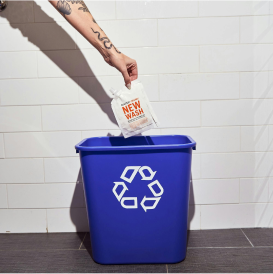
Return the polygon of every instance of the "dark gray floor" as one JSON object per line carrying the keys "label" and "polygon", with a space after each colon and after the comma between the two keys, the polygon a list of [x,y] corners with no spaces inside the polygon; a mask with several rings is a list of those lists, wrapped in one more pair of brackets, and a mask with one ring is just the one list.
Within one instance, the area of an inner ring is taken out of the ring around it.
{"label": "dark gray floor", "polygon": [[63,233],[41,234],[0,234],[0,272],[35,273],[39,272],[50,273],[62,272],[71,273],[75,272],[80,273],[86,272],[93,273],[177,273],[183,272],[212,273],[244,272],[253,273],[259,272],[262,273],[273,273],[273,229],[267,228],[249,228],[247,229],[211,230],[193,231],[189,231],[188,236],[188,247],[186,259],[182,262],[175,264],[127,265],[101,265],[94,262],[91,257],[89,233]]}

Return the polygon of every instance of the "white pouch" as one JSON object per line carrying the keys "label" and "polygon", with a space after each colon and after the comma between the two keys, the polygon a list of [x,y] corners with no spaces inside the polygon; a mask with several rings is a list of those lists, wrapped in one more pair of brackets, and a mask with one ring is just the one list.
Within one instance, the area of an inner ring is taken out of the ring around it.
{"label": "white pouch", "polygon": [[113,100],[111,101],[111,105],[115,116],[119,126],[125,138],[127,138],[141,133],[155,127],[160,125],[155,114],[152,108],[143,86],[141,82],[138,79],[131,82],[131,90],[124,86],[121,90],[117,91],[113,89],[110,89],[114,96]]}

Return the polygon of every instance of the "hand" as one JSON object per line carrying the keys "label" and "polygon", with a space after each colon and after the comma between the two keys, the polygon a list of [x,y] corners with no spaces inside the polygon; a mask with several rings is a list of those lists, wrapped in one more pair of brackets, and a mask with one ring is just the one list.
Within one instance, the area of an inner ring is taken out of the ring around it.
{"label": "hand", "polygon": [[135,80],[138,78],[138,74],[137,65],[136,61],[121,53],[115,53],[108,56],[110,57],[105,58],[105,61],[110,65],[114,67],[119,70],[122,74],[125,82],[126,87],[131,90],[131,81]]}

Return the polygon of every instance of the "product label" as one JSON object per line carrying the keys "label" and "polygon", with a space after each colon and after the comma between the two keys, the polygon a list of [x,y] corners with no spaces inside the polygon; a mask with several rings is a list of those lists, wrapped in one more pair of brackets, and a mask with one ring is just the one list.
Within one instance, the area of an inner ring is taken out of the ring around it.
{"label": "product label", "polygon": [[135,128],[147,122],[148,120],[145,116],[145,114],[142,107],[141,107],[139,98],[136,98],[132,100],[121,104],[122,109],[124,114],[127,119],[127,121],[130,125],[131,128]]}

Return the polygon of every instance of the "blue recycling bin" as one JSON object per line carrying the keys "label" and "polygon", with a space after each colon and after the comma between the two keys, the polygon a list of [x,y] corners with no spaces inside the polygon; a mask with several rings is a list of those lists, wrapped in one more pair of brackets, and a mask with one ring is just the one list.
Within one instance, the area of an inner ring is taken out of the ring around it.
{"label": "blue recycling bin", "polygon": [[190,136],[182,135],[164,135],[162,136],[137,136],[126,139],[122,137],[97,137],[85,139],[75,146],[77,152],[80,156],[89,224],[93,260],[101,264],[129,264],[152,263],[176,263],[181,261],[186,257],[187,228],[192,151],[196,149],[196,143]]}

